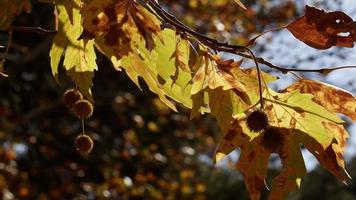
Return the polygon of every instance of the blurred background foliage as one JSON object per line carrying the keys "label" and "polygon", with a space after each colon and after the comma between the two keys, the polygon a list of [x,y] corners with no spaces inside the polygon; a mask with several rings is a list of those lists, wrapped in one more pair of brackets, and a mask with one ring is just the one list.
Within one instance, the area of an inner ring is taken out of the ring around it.
{"label": "blurred background foliage", "polygon": [[[95,113],[93,117],[86,121],[86,131],[95,141],[94,151],[88,156],[83,157],[74,149],[73,141],[81,130],[79,121],[69,113],[62,103],[62,95],[65,89],[73,86],[65,77],[61,75],[61,85],[57,84],[51,75],[48,54],[52,37],[30,33],[14,32],[10,53],[7,57],[6,68],[9,78],[0,78],[0,198],[4,200],[26,199],[55,200],[69,199],[162,200],[214,200],[249,199],[240,173],[233,170],[233,162],[228,160],[219,167],[212,165],[212,158],[219,136],[215,120],[207,116],[191,121],[187,110],[180,108],[180,113],[175,113],[162,104],[157,97],[146,88],[141,91],[132,83],[124,73],[116,72],[107,59],[100,54],[97,61],[99,68],[94,80]],[[223,41],[227,41],[237,44],[245,44],[250,37],[271,27],[281,26],[300,14],[294,1],[284,1],[277,3],[267,0],[254,1],[246,0],[245,5],[250,9],[243,11],[231,0],[185,0],[181,1],[165,0],[162,5],[181,20],[198,31]],[[348,187],[342,184],[323,169],[317,167],[305,179],[300,193],[292,195],[290,199],[351,200],[356,198],[356,181],[350,181]],[[31,14],[22,14],[13,24],[27,26],[37,26],[53,30],[53,6],[33,0],[33,10]],[[356,180],[356,159],[352,159],[347,166],[352,177]],[[5,47],[9,35],[5,32],[0,32],[0,44]],[[270,181],[278,172],[278,167],[272,167],[269,173]],[[263,45],[257,49],[263,52]],[[263,196],[264,200],[268,191],[265,191]]]}

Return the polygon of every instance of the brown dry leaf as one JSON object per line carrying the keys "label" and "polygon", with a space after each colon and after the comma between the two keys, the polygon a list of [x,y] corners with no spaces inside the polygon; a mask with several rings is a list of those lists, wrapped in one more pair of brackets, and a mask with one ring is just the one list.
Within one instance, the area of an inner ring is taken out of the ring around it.
{"label": "brown dry leaf", "polygon": [[309,93],[314,95],[313,101],[321,105],[331,112],[337,113],[341,113],[349,117],[354,121],[356,121],[356,99],[353,95],[342,89],[328,84],[316,81],[310,80],[302,79],[287,88],[286,91],[289,92],[296,90],[300,90],[301,93]]}
{"label": "brown dry leaf", "polygon": [[306,6],[305,15],[294,21],[287,26],[287,29],[297,38],[302,41],[306,44],[314,48],[319,49],[327,49],[333,46],[346,47],[352,48],[354,46],[355,38],[355,29],[352,24],[353,24],[353,19],[344,13],[340,11],[330,12],[326,12],[310,6]]}
{"label": "brown dry leaf", "polygon": [[320,164],[324,167],[331,173],[342,181],[344,182],[350,177],[345,169],[345,164],[343,159],[344,151],[346,145],[346,141],[349,136],[348,132],[347,132],[343,126],[328,122],[325,122],[324,125],[330,132],[332,132],[335,138],[332,144],[325,149],[315,140],[305,140],[306,135],[301,136],[304,146],[316,157]]}
{"label": "brown dry leaf", "polygon": [[261,141],[262,137],[258,137],[251,140],[251,138],[244,133],[242,122],[236,119],[232,124],[229,130],[227,130],[216,152],[215,160],[218,161],[225,157],[226,155],[235,149],[239,147],[241,153],[239,160],[236,167],[243,175],[245,184],[252,200],[256,200],[260,199],[261,192],[264,188],[265,179],[267,175],[268,163],[270,152],[261,145]]}
{"label": "brown dry leaf", "polygon": [[129,0],[93,0],[82,8],[82,10],[84,31],[83,32],[82,38],[97,38],[96,42],[100,49],[105,49],[109,51],[119,59],[124,56],[129,54],[136,46],[137,42],[143,39],[147,48],[151,50],[154,47],[153,34],[157,34],[161,31],[160,22],[155,15],[154,15],[141,5],[135,1]]}

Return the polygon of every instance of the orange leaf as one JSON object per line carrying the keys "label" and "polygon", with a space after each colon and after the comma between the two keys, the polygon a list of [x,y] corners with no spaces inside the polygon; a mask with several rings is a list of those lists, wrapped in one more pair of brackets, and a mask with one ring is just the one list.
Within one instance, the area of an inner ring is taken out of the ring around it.
{"label": "orange leaf", "polygon": [[294,21],[287,26],[287,29],[297,38],[302,41],[306,44],[314,48],[319,49],[327,49],[333,46],[346,47],[351,48],[354,46],[355,38],[356,38],[354,34],[355,32],[353,25],[353,19],[344,13],[340,11],[332,12],[326,12],[313,7],[306,6],[305,15]]}

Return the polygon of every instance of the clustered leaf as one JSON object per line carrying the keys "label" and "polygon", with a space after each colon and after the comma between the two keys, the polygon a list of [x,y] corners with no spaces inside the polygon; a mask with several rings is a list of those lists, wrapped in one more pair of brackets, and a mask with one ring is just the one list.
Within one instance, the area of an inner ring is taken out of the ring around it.
{"label": "clustered leaf", "polygon": [[[283,167],[280,173],[271,184],[270,199],[285,199],[291,191],[297,190],[306,171],[301,151],[301,144],[314,155],[324,167],[341,180],[346,181],[348,177],[343,158],[344,149],[348,135],[344,127],[344,122],[335,115],[340,112],[355,120],[356,106],[355,97],[341,89],[319,82],[301,79],[281,92],[275,92],[266,85],[277,78],[261,71],[262,85],[258,81],[257,69],[245,69],[241,67],[244,61],[226,60],[201,43],[190,43],[195,39],[184,32],[163,26],[159,17],[143,1],[127,0],[101,0],[81,1],[64,0],[56,5],[60,24],[50,52],[52,72],[58,81],[58,68],[63,54],[63,64],[68,74],[85,96],[91,100],[92,79],[96,68],[94,46],[112,61],[116,70],[125,72],[132,81],[141,89],[140,78],[146,83],[148,88],[158,96],[167,106],[176,111],[177,103],[191,109],[191,119],[203,113],[210,113],[217,121],[221,130],[224,134],[216,151],[215,162],[219,161],[235,149],[240,149],[240,157],[236,167],[243,175],[252,200],[258,200],[262,191],[268,184],[266,180],[268,163],[271,153],[277,153],[281,159]],[[312,7],[306,7],[306,14],[286,27],[296,37],[314,48],[325,49],[334,46],[352,47],[354,42],[353,20],[342,12],[325,12]],[[251,115],[262,100],[264,107],[258,108],[260,116]],[[257,129],[251,119],[264,119]],[[241,7],[245,8],[241,1],[235,0]],[[351,33],[347,36],[340,36],[346,32]],[[81,117],[90,116],[92,112],[85,112],[90,114]],[[260,86],[263,94],[259,93]],[[91,150],[90,144],[87,149]]]}
{"label": "clustered leaf", "polygon": [[154,47],[153,35],[156,35],[161,29],[160,25],[161,25],[160,21],[144,7],[135,1],[131,0],[93,0],[84,6],[81,12],[85,20],[83,22],[84,31],[82,37],[85,38],[101,37],[101,40],[95,40],[99,48],[108,49],[119,59],[129,54],[137,45],[141,40],[145,41],[146,48],[152,50]]}
{"label": "clustered leaf", "polygon": [[[277,153],[281,159],[283,167],[281,172],[273,181],[269,199],[285,199],[291,191],[299,189],[302,177],[306,174],[304,162],[301,153],[300,145],[302,145],[314,155],[323,166],[341,180],[345,182],[348,178],[343,159],[343,152],[348,134],[342,125],[343,121],[330,111],[314,102],[313,96],[309,94],[302,94],[297,89],[290,92],[278,93],[269,89],[264,93],[265,103],[265,109],[270,127],[266,130],[258,133],[251,130],[248,127],[246,116],[242,115],[238,116],[232,123],[230,128],[226,131],[216,151],[216,161],[220,160],[235,149],[239,148],[241,153],[239,161],[237,163],[236,167],[244,175],[244,179],[252,199],[259,199],[261,190],[263,189],[267,171],[267,164],[271,153]],[[356,104],[355,100],[352,104]]]}

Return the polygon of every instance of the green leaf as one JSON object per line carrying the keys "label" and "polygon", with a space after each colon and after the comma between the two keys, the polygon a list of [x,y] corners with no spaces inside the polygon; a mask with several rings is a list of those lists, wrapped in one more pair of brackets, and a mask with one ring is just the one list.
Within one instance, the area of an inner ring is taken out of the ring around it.
{"label": "green leaf", "polygon": [[148,86],[150,90],[158,95],[162,102],[163,102],[169,107],[175,111],[177,111],[175,105],[168,99],[167,98],[157,78],[158,76],[157,72],[151,69],[149,64],[147,60],[142,60],[140,54],[137,53],[139,52],[133,51],[135,52],[129,54],[129,56],[124,57],[121,61],[122,66],[125,70],[129,77],[135,82],[138,87],[140,87],[138,80],[138,77],[142,77]]}
{"label": "green leaf", "polygon": [[324,83],[316,81],[304,79],[302,79],[287,88],[286,91],[300,90],[301,93],[309,93],[314,95],[313,101],[317,103],[325,108],[330,111],[336,113],[340,113],[344,114],[349,117],[354,121],[356,121],[356,99],[353,95],[346,91],[340,88]]}
{"label": "green leaf", "polygon": [[335,115],[336,114],[331,113],[323,107],[313,102],[313,95],[307,94],[303,94],[298,91],[294,91],[290,93],[285,93],[285,94],[273,92],[272,90],[268,90],[265,94],[266,98],[266,108],[268,108],[268,113],[270,117],[270,123],[272,123],[278,127],[291,128],[291,124],[295,124],[294,128],[299,130],[309,135],[321,144],[326,149],[331,143],[334,137],[333,134],[328,131],[324,124],[328,122],[339,124],[343,124],[345,122]]}
{"label": "green leaf", "polygon": [[[137,47],[134,51],[120,60],[112,49],[105,46],[101,46],[100,49],[104,54],[111,59],[116,69],[124,69],[132,81],[140,88],[139,77],[142,77],[152,92],[156,93],[164,103],[174,110],[176,110],[175,106],[172,103],[167,97],[179,103],[188,108],[192,108],[191,87],[190,81],[191,79],[191,74],[183,70],[175,64],[175,60],[171,59],[172,54],[176,51],[176,35],[175,31],[169,29],[165,29],[156,36],[153,37],[154,45],[155,46],[151,51],[147,49],[144,41],[138,42],[136,43]],[[102,40],[100,37],[95,40],[97,42]],[[188,52],[183,54],[189,56]]]}

